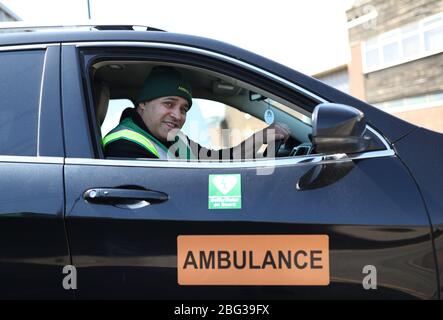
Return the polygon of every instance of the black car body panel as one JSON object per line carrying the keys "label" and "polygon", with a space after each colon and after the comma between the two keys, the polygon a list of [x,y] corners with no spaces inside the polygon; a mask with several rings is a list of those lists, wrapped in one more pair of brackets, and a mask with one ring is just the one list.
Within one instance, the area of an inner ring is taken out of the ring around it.
{"label": "black car body panel", "polygon": [[394,145],[400,157],[411,172],[420,190],[432,223],[436,254],[438,263],[438,269],[440,273],[440,291],[442,294],[443,286],[442,278],[443,264],[443,205],[441,200],[443,199],[443,135],[422,128],[421,127],[399,141]]}
{"label": "black car body panel", "polygon": [[0,172],[2,179],[0,186],[2,197],[0,213],[0,237],[1,241],[0,274],[1,285],[0,290],[0,296],[7,299],[28,298],[36,299],[41,298],[61,298],[65,299],[73,297],[73,293],[63,289],[61,282],[63,278],[63,267],[70,264],[70,258],[63,217],[64,196],[63,189],[63,164],[1,163]]}
{"label": "black car body panel", "polygon": [[[1,196],[0,205],[0,296],[7,299],[28,298],[51,298],[68,299],[74,297],[73,293],[63,289],[60,284],[63,277],[62,268],[71,263],[64,219],[64,209],[65,201],[63,171],[63,133],[61,125],[60,86],[60,46],[52,46],[44,52],[46,62],[42,66],[40,98],[41,102],[39,116],[40,123],[35,136],[37,140],[35,153],[38,157],[18,156],[2,157],[0,164],[0,192]],[[25,130],[22,122],[18,121],[15,130]],[[28,93],[26,87],[19,89]],[[3,115],[2,121],[9,121]]]}
{"label": "black car body panel", "polygon": [[[312,168],[310,164],[277,168],[273,175],[256,178],[254,169],[241,170],[185,169],[163,168],[131,167],[67,165],[65,172],[67,186],[67,220],[70,231],[73,262],[83,280],[82,287],[77,293],[81,297],[122,297],[175,298],[220,298],[224,296],[243,298],[296,298],[300,297],[383,298],[389,297],[428,298],[436,297],[436,284],[435,263],[426,212],[413,180],[397,158],[366,160],[356,163],[345,177],[326,187],[307,191],[296,191],[296,181]],[[178,286],[176,275],[176,236],[196,234],[329,234],[331,255],[331,285],[306,291],[306,287],[213,287]],[[170,200],[131,212],[117,207],[82,201],[82,194],[88,187],[115,186],[115,181],[122,185],[131,184],[168,193]],[[214,213],[207,209],[207,178],[209,173],[241,172],[244,197],[243,209],[236,212]],[[362,267],[375,264],[380,275],[378,289],[371,293],[356,285],[363,280]],[[314,194],[323,200],[319,202],[311,201]],[[279,203],[273,210],[265,203]],[[342,199],[336,199],[337,191],[344,195]],[[365,188],[354,188],[357,181]],[[173,184],[162,177],[169,176]],[[379,169],[382,163],[383,173]],[[272,183],[272,189],[267,188]]]}

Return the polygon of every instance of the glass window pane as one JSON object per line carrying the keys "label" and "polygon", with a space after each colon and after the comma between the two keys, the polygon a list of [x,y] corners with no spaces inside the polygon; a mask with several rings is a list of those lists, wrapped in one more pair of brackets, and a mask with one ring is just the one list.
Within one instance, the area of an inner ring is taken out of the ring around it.
{"label": "glass window pane", "polygon": [[251,115],[219,102],[203,99],[193,99],[193,105],[187,115],[187,120],[182,130],[190,139],[205,147],[213,149],[230,148],[238,144],[256,132],[264,128],[268,125],[261,120]]}
{"label": "glass window pane", "polygon": [[413,33],[418,32],[419,30],[418,23],[413,23],[408,25],[407,25],[401,28],[401,30],[402,34]]}
{"label": "glass window pane", "polygon": [[393,42],[395,43],[390,43],[383,46],[383,52],[384,64],[389,64],[396,63],[399,59],[399,46],[397,42]]}
{"label": "glass window pane", "polygon": [[6,155],[33,156],[37,155],[37,124],[40,93],[44,57],[45,53],[43,50],[30,50],[26,51],[18,51],[4,52],[0,53],[0,95],[1,99],[0,106],[0,155]]}
{"label": "glass window pane", "polygon": [[438,24],[441,22],[442,18],[441,16],[438,16],[424,23],[423,24],[424,27],[427,27]]}
{"label": "glass window pane", "polygon": [[441,93],[429,95],[429,98],[428,98],[430,102],[441,102],[442,106],[443,104],[443,92]]}
{"label": "glass window pane", "polygon": [[399,100],[394,100],[385,102],[385,108],[392,109],[392,108],[396,108],[404,106],[404,100],[402,99],[397,99]]}
{"label": "glass window pane", "polygon": [[424,33],[425,41],[425,50],[427,51],[431,51],[443,49],[443,26],[440,27],[432,30],[430,30]]}
{"label": "glass window pane", "polygon": [[423,105],[425,104],[427,99],[426,95],[422,95],[424,96],[419,96],[407,98],[404,100],[406,100],[405,104],[409,106],[418,106]]}
{"label": "glass window pane", "polygon": [[366,52],[366,68],[370,69],[378,67],[380,63],[379,59],[378,50],[379,49],[374,49],[376,50],[371,50]]}
{"label": "glass window pane", "polygon": [[381,36],[380,34],[380,40],[382,43],[391,42],[395,41],[399,35],[399,30],[394,30],[382,34]]}
{"label": "glass window pane", "polygon": [[377,47],[378,43],[378,40],[376,36],[375,38],[372,38],[366,41],[365,44],[367,50],[374,49],[372,48]]}
{"label": "glass window pane", "polygon": [[403,39],[402,43],[403,47],[403,55],[406,59],[407,58],[417,55],[420,53],[420,47],[419,36],[417,35],[413,35],[415,36],[408,37],[404,39]]}
{"label": "glass window pane", "polygon": [[348,72],[349,71],[345,70],[344,71],[336,72],[332,74],[319,78],[321,81],[335,88],[344,92],[349,93],[349,81]]}
{"label": "glass window pane", "polygon": [[121,115],[124,110],[129,107],[134,107],[134,104],[128,99],[113,99],[109,101],[107,112],[101,128],[102,137],[105,137],[108,132],[109,132],[119,124]]}

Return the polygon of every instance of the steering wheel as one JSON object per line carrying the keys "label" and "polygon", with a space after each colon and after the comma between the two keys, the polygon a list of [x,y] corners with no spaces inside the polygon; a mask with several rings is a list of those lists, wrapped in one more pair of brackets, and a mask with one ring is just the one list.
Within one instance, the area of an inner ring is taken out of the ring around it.
{"label": "steering wheel", "polygon": [[304,142],[306,143],[302,143],[292,149],[290,156],[294,156],[307,155],[311,154],[313,150],[313,146],[312,143],[308,142]]}
{"label": "steering wheel", "polygon": [[[274,157],[278,157],[277,156],[281,146],[284,144],[284,139],[274,140]],[[263,157],[267,157],[268,156],[267,153],[269,146],[269,144],[263,152]]]}

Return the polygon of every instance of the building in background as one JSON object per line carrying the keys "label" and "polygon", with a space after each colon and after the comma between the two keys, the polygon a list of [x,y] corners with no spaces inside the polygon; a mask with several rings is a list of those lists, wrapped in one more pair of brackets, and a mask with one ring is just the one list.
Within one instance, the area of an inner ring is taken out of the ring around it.
{"label": "building in background", "polygon": [[321,72],[314,75],[313,76],[318,79],[337,89],[349,94],[350,93],[349,82],[349,70],[347,64],[343,64],[338,66]]}
{"label": "building in background", "polygon": [[21,20],[18,16],[9,9],[3,4],[0,1],[0,22],[19,21]]}
{"label": "building in background", "polygon": [[349,64],[314,75],[317,78],[327,83],[399,117],[412,123],[443,133],[443,0],[359,0],[347,11],[349,42],[351,53],[351,60]]}

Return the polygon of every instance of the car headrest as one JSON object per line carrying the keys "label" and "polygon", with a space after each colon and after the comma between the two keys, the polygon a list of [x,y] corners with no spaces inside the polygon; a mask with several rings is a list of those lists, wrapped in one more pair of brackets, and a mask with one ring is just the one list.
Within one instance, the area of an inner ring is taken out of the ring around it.
{"label": "car headrest", "polygon": [[109,86],[104,82],[99,81],[95,82],[94,98],[96,117],[99,126],[101,126],[105,118],[107,111],[110,98],[110,91]]}

